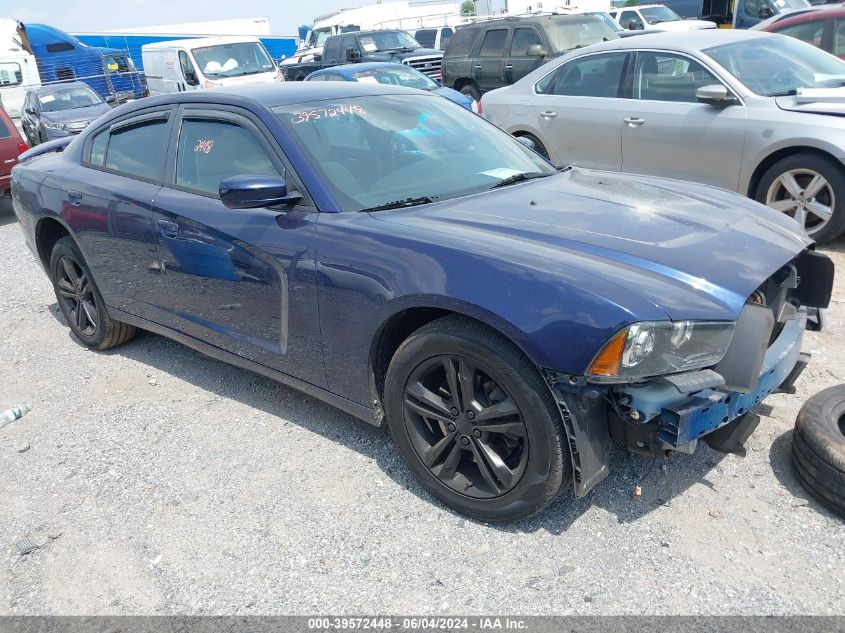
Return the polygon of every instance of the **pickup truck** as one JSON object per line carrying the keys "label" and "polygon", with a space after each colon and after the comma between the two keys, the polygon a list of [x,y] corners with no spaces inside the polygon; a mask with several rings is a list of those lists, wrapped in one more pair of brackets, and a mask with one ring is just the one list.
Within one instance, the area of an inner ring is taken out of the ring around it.
{"label": "pickup truck", "polygon": [[400,30],[375,30],[345,33],[327,38],[322,55],[313,61],[296,64],[284,64],[280,66],[286,81],[300,81],[316,70],[348,63],[373,62],[391,62],[405,64],[423,73],[437,81],[441,80],[442,51],[422,47],[410,34]]}

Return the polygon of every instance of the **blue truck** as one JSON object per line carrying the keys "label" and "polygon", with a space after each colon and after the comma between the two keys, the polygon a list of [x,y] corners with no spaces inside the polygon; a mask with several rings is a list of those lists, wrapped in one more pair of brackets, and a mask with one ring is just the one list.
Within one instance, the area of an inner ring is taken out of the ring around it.
{"label": "blue truck", "polygon": [[126,50],[87,45],[68,33],[47,25],[18,23],[18,34],[25,49],[34,55],[42,83],[46,85],[70,81],[84,81],[105,100],[111,103],[118,103],[148,95],[145,77],[136,67]]}

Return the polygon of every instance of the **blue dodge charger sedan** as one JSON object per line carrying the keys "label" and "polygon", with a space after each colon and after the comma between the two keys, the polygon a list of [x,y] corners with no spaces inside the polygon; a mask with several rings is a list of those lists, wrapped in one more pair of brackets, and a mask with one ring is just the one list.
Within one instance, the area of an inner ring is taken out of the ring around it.
{"label": "blue dodge charger sedan", "polygon": [[376,425],[386,425],[407,465],[426,489],[450,507],[476,518],[502,522],[533,515],[555,499],[569,480],[580,497],[607,475],[612,441],[649,456],[693,451],[700,439],[722,451],[738,453],[759,420],[749,411],[771,392],[790,389],[807,360],[800,348],[809,313],[829,302],[834,268],[791,219],[734,193],[689,183],[555,166],[481,118],[434,95],[406,88],[362,83],[305,83],[152,97],[119,107],[73,139],[52,141],[23,155],[12,176],[13,205],[28,243],[52,281],[59,306],[76,338],[99,351],[127,342],[138,328],[156,332],[220,359],[286,383]]}

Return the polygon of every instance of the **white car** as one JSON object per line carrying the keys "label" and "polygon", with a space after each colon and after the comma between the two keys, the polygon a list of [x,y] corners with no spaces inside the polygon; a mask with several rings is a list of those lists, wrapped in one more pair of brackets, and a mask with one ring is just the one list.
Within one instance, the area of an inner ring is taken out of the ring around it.
{"label": "white car", "polygon": [[620,24],[623,29],[657,31],[684,31],[704,29],[714,29],[718,26],[712,21],[685,19],[671,9],[662,4],[648,4],[614,9],[608,13]]}

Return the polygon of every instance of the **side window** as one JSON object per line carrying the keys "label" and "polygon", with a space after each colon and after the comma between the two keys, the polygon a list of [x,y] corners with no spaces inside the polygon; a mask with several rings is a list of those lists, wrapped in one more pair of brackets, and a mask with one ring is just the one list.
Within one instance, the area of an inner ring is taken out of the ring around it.
{"label": "side window", "polygon": [[178,54],[181,71],[184,79],[191,85],[196,85],[198,81],[194,66],[188,56],[186,51],[180,50]]}
{"label": "side window", "polygon": [[627,53],[610,53],[589,56],[570,61],[542,79],[535,87],[538,93],[571,96],[581,96],[611,98],[619,98],[619,86]]}
{"label": "side window", "polygon": [[465,57],[470,54],[474,46],[479,30],[478,28],[465,28],[457,30],[450,40],[444,52],[444,57],[448,58],[453,57]]}
{"label": "side window", "polygon": [[105,154],[104,166],[125,175],[154,180],[162,178],[163,166],[158,157],[162,155],[162,150],[168,142],[167,133],[168,128],[166,119],[154,119],[140,122],[113,130],[110,134]]}
{"label": "side window", "polygon": [[338,61],[339,57],[340,47],[340,37],[332,37],[327,43],[324,50],[324,59],[327,61]]}
{"label": "side window", "polygon": [[698,62],[685,57],[669,54],[646,52],[639,52],[637,56],[633,80],[633,99],[697,103],[696,92],[699,87],[722,83]]}
{"label": "side window", "polygon": [[0,139],[5,139],[11,137],[11,131],[4,118],[0,118]]}
{"label": "side window", "polygon": [[347,55],[348,51],[346,50],[350,48],[357,51],[358,49],[356,38],[353,36],[343,36],[341,43],[340,58],[343,62],[348,60]]}
{"label": "side window", "polygon": [[109,138],[109,134],[108,129],[96,135],[92,141],[90,147],[90,151],[88,161],[91,165],[100,166],[104,166],[105,160],[105,153]]}
{"label": "side window", "polygon": [[834,26],[833,37],[833,47],[832,54],[842,57],[841,56],[845,55],[845,20],[841,19],[837,19]]}
{"label": "side window", "polygon": [[528,48],[533,45],[542,45],[543,41],[538,32],[532,28],[521,27],[515,29],[510,48],[510,57],[526,57]]}
{"label": "side window", "polygon": [[0,62],[0,86],[10,86],[22,84],[23,80],[21,66],[15,62]]}
{"label": "side window", "polygon": [[644,28],[643,21],[637,13],[629,10],[630,11],[622,11],[619,22],[623,29],[628,29],[634,28],[640,30]]}
{"label": "side window", "polygon": [[221,120],[193,119],[184,119],[181,127],[177,153],[175,181],[178,185],[217,197],[220,181],[236,175],[282,175],[252,132],[237,124]]}
{"label": "side window", "polygon": [[816,20],[808,22],[780,28],[775,32],[795,38],[818,47],[822,46],[822,38],[825,22],[822,20]]}
{"label": "side window", "polygon": [[766,0],[746,0],[744,8],[745,15],[752,17],[760,17],[761,10],[762,6],[766,3]]}
{"label": "side window", "polygon": [[454,33],[453,29],[449,27],[446,27],[441,29],[440,45],[439,46],[440,50],[445,50],[448,43],[452,37]]}
{"label": "side window", "polygon": [[436,35],[437,34],[436,29],[424,29],[416,31],[415,38],[423,47],[430,48],[434,48],[435,45]]}
{"label": "side window", "polygon": [[480,52],[480,57],[502,57],[504,54],[504,48],[508,33],[508,28],[502,29],[493,29],[486,32],[482,41]]}

